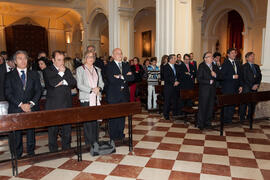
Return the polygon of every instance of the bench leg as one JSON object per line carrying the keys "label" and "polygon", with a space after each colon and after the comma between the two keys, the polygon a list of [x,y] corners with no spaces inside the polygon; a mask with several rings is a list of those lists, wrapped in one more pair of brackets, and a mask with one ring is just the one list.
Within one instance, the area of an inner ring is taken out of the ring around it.
{"label": "bench leg", "polygon": [[133,135],[132,130],[132,117],[130,114],[128,117],[128,125],[129,139],[129,151],[132,152],[133,150],[133,137],[132,133]]}
{"label": "bench leg", "polygon": [[81,160],[82,162],[82,154],[81,139],[81,124],[78,123],[76,128],[77,142],[77,155],[79,163]]}
{"label": "bench leg", "polygon": [[16,140],[15,131],[13,131],[10,136],[10,150],[11,156],[12,168],[12,172],[13,176],[17,176],[18,174],[18,169],[17,158],[16,149],[16,145],[15,138]]}
{"label": "bench leg", "polygon": [[224,113],[224,109],[223,107],[221,111],[220,122],[220,136],[223,136],[224,124],[223,120],[224,118],[223,119]]}

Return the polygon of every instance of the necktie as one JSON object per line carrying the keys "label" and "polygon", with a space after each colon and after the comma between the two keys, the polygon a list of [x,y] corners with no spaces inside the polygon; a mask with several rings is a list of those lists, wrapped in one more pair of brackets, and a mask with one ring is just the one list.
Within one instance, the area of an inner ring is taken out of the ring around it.
{"label": "necktie", "polygon": [[186,64],[186,66],[188,70],[189,73],[190,71],[189,64]]}
{"label": "necktie", "polygon": [[122,63],[118,63],[121,74],[122,74]]}
{"label": "necktie", "polygon": [[176,76],[176,72],[175,67],[173,64],[172,67],[175,77]]}
{"label": "necktie", "polygon": [[9,71],[12,71],[13,70],[10,66],[9,69]]}
{"label": "necktie", "polygon": [[21,74],[21,78],[23,85],[24,88],[25,86],[26,80],[26,76],[24,71],[22,69]]}
{"label": "necktie", "polygon": [[254,64],[251,64],[251,65],[252,70],[254,74],[255,76],[257,72],[256,71]]}
{"label": "necktie", "polygon": [[237,70],[234,60],[232,63],[235,73],[236,74],[237,74]]}

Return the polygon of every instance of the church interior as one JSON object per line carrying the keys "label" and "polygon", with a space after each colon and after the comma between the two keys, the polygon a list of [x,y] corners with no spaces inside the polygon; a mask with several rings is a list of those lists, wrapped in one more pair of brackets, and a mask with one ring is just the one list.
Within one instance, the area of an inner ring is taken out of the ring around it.
{"label": "church interior", "polygon": [[[270,91],[270,2],[266,0],[41,0],[0,0],[0,51],[6,51],[10,57],[18,50],[24,50],[28,52],[30,62],[35,60],[40,52],[45,52],[50,58],[54,50],[64,51],[68,57],[82,59],[89,45],[93,45],[96,49],[96,56],[101,58],[105,62],[110,61],[114,48],[121,48],[124,57],[129,61],[135,57],[139,58],[141,66],[146,59],[156,57],[158,66],[162,63],[163,55],[176,54],[193,54],[198,66],[203,60],[203,53],[208,52],[221,54],[221,64],[226,58],[228,48],[237,48],[237,57],[243,64],[247,62],[245,54],[252,51],[255,55],[255,64],[259,65],[262,75],[262,79],[258,91]],[[49,152],[47,128],[36,129],[36,144],[35,151],[36,157],[24,157],[18,160],[18,174],[15,178],[12,173],[11,154],[9,150],[8,133],[0,131],[0,179],[36,179],[49,180],[53,179],[98,180],[130,180],[135,179],[164,180],[244,180],[252,179],[261,180],[270,180],[270,101],[259,102],[255,107],[253,127],[251,130],[248,122],[241,124],[235,123],[224,126],[224,135],[220,136],[219,128],[220,109],[214,113],[213,123],[218,128],[201,131],[193,123],[196,116],[189,114],[172,121],[165,120],[159,111],[148,111],[144,102],[146,98],[141,100],[142,108],[141,113],[132,115],[132,123],[133,151],[126,145],[116,146],[116,152],[108,155],[92,156],[84,145],[84,136],[82,136],[82,161],[78,162],[75,152],[78,142],[75,125],[72,129],[71,151],[49,155],[37,156],[40,154]],[[107,123],[101,123],[99,138],[104,139],[108,138]],[[128,137],[129,129],[128,118],[126,118],[124,134]],[[234,112],[233,121],[238,122],[239,118],[238,111]],[[26,137],[23,137],[24,151],[26,155]],[[58,144],[62,144],[59,135]]]}

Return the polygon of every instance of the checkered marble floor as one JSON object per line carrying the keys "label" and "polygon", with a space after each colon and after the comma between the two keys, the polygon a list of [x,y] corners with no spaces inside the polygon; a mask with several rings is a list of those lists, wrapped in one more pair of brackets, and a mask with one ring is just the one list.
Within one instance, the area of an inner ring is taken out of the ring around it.
{"label": "checkered marble floor", "polygon": [[[16,178],[11,176],[11,169],[0,169],[0,179],[54,179],[52,180],[62,179],[66,180],[71,179],[83,179],[97,180],[101,179],[112,180],[147,179],[152,180],[195,180],[199,179],[204,180],[239,180],[254,179],[259,180],[263,179],[270,180],[270,120],[264,120],[254,123],[254,130],[249,130],[248,125],[235,125],[225,127],[225,136],[219,136],[219,132],[210,130],[202,132],[192,125],[186,125],[182,122],[178,122],[166,121],[156,114],[149,114],[144,112],[133,117],[133,125],[134,151],[130,153],[127,146],[118,147],[116,153],[111,155],[96,157],[90,156],[90,153],[83,153],[83,162],[77,162],[77,156],[73,155],[69,157],[55,159],[32,164],[25,164],[19,167],[19,174]],[[47,142],[47,135],[37,136],[37,148],[36,153],[48,151]],[[8,157],[7,142],[1,141],[1,150],[0,157]],[[72,145],[75,145],[75,140]]]}

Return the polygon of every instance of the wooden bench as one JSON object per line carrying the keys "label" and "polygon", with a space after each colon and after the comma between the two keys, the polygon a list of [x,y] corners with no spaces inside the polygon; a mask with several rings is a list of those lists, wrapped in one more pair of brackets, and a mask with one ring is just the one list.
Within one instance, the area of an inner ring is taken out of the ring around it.
{"label": "wooden bench", "polygon": [[[242,94],[218,95],[217,98],[218,106],[222,108],[225,106],[237,105],[253,103],[256,103],[264,101],[269,101],[270,99],[270,91],[261,91],[263,92],[246,93]],[[223,118],[223,113],[221,113],[222,115],[220,118],[220,136],[223,136],[224,125]],[[249,124],[250,122],[250,129],[252,129],[253,125],[253,117],[254,111],[255,109],[252,110],[252,114]]]}
{"label": "wooden bench", "polygon": [[186,105],[181,108],[181,110],[184,114],[185,112],[185,119],[184,121],[186,124],[187,120],[186,121],[187,114],[194,114],[194,121],[195,127],[197,126],[197,122],[198,106],[199,90],[198,86],[197,85],[194,89],[186,90],[180,90],[180,98],[182,101],[191,100],[193,105],[192,106],[188,106]]}
{"label": "wooden bench", "polygon": [[[133,102],[131,103],[125,103],[105,105],[100,106],[86,107],[82,107],[70,108],[58,110],[42,111],[26,113],[11,114],[0,116],[0,133],[5,133],[7,132],[12,133],[12,138],[10,143],[14,150],[15,145],[14,141],[15,137],[15,131],[19,130],[23,130],[37,128],[42,128],[51,126],[55,126],[67,124],[77,124],[77,128],[76,132],[77,136],[77,151],[78,161],[82,161],[81,132],[81,124],[85,122],[94,121],[100,119],[107,119],[128,116],[128,125],[129,147],[129,151],[133,151],[132,136],[132,115],[141,113],[141,104],[138,102]],[[11,159],[12,163],[12,169],[13,175],[18,175],[17,160],[16,154],[11,153],[12,155]]]}

